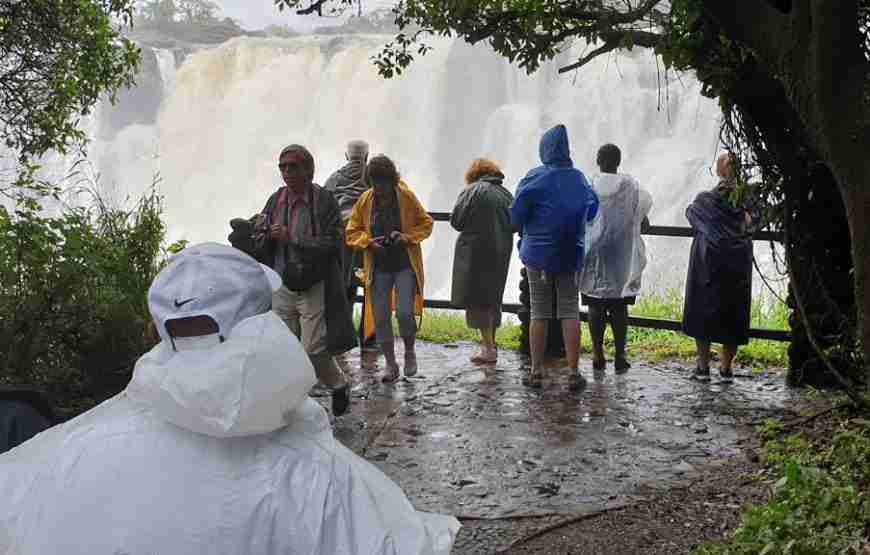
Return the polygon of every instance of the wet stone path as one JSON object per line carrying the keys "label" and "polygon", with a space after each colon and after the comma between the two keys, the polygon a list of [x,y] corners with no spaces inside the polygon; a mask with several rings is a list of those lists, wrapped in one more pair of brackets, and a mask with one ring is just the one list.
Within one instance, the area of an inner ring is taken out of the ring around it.
{"label": "wet stone path", "polygon": [[[555,361],[541,389],[530,389],[520,384],[526,357],[503,351],[497,364],[475,365],[468,361],[475,345],[418,344],[419,377],[389,385],[377,383],[375,375],[383,366],[383,358],[375,353],[350,352],[343,360],[355,379],[351,411],[335,421],[335,437],[397,481],[418,509],[451,514],[476,521],[494,521],[490,527],[471,526],[471,530],[487,547],[460,549],[470,533],[460,534],[456,553],[484,553],[522,532],[524,517],[533,517],[538,528],[559,517],[624,505],[636,499],[640,485],[660,487],[691,475],[699,464],[737,453],[743,425],[786,412],[800,394],[786,388],[780,376],[754,376],[738,371],[734,383],[701,383],[688,379],[690,369],[677,363],[645,364],[637,361],[626,375],[614,376],[611,365],[603,375],[593,378],[589,356],[581,356],[581,370],[589,382],[583,392],[569,392],[567,371]],[[319,399],[328,405],[328,395]]]}

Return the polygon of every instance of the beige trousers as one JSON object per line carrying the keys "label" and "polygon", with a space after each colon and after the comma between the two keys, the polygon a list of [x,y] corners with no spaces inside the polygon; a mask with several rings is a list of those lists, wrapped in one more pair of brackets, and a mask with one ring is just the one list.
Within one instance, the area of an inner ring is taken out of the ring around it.
{"label": "beige trousers", "polygon": [[346,377],[333,358],[327,351],[327,338],[325,304],[325,287],[323,281],[304,291],[291,291],[284,286],[273,294],[273,310],[285,323],[293,334],[299,338],[314,367],[318,380],[327,386],[338,387],[347,383]]}

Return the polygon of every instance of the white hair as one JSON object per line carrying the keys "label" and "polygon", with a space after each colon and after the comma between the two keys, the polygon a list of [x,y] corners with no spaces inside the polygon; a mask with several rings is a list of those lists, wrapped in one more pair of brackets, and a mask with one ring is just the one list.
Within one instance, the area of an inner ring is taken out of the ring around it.
{"label": "white hair", "polygon": [[369,146],[367,142],[362,140],[353,140],[348,143],[347,146],[346,152],[348,159],[355,160],[362,160],[368,157],[369,150]]}

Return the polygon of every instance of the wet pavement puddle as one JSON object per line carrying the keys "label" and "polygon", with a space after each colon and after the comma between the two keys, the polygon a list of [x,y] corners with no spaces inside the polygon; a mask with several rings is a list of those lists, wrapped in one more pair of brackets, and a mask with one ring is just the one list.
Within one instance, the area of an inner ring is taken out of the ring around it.
{"label": "wet pavement puddle", "polygon": [[743,425],[789,411],[801,392],[787,388],[780,376],[743,376],[730,384],[689,380],[690,368],[674,363],[646,364],[636,360],[627,375],[614,376],[611,366],[594,380],[588,356],[581,356],[581,370],[588,381],[586,388],[577,394],[568,390],[568,372],[555,361],[541,389],[529,389],[520,384],[526,357],[503,350],[497,364],[475,365],[468,360],[476,346],[466,343],[447,348],[440,344],[418,344],[419,377],[387,386],[374,379],[384,360],[376,354],[352,351],[342,361],[354,378],[351,412],[335,420],[335,436],[399,483],[417,509],[481,518],[593,511],[631,502],[640,484],[660,484],[690,476],[701,462],[738,453]]}

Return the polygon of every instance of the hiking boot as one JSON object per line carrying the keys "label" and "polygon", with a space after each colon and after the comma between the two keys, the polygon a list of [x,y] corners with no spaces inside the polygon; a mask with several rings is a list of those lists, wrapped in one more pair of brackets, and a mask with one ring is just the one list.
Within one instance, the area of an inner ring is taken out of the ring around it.
{"label": "hiking boot", "polygon": [[575,372],[570,379],[569,386],[569,390],[574,392],[578,392],[584,389],[587,383],[585,378],[578,372]]}
{"label": "hiking boot", "polygon": [[701,381],[710,381],[710,372],[709,368],[705,369],[701,369],[700,367],[696,367],[691,377],[696,380]]}
{"label": "hiking boot", "polygon": [[337,417],[346,413],[350,405],[351,400],[350,395],[350,384],[347,383],[332,390],[332,414]]}
{"label": "hiking boot", "polygon": [[731,368],[720,368],[719,373],[720,379],[723,381],[729,382],[733,381],[733,376],[734,376],[733,372]]}

